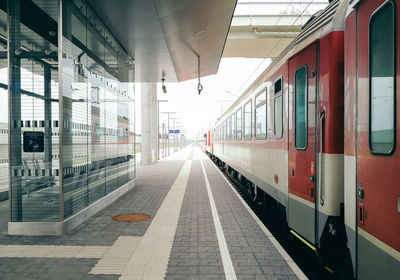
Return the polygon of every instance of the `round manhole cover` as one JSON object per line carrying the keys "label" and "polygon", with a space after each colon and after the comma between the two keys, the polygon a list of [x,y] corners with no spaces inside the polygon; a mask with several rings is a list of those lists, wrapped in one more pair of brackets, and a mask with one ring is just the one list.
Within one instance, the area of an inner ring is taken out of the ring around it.
{"label": "round manhole cover", "polygon": [[135,213],[133,214],[122,214],[112,217],[113,220],[121,222],[137,222],[144,221],[150,219],[150,216],[145,214],[139,214]]}

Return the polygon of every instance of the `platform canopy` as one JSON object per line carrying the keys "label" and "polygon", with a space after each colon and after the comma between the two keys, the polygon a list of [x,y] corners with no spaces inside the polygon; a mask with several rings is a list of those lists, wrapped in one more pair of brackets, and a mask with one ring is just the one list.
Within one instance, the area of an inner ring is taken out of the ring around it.
{"label": "platform canopy", "polygon": [[89,0],[87,1],[112,32],[120,43],[135,60],[136,82],[160,82],[163,71],[168,82],[189,80],[198,77],[198,55],[200,56],[201,76],[215,74],[218,68],[229,29],[236,2],[235,0],[151,0]]}
{"label": "platform canopy", "polygon": [[235,11],[224,53],[224,57],[274,58],[277,57],[301,31],[304,24],[314,15],[323,9],[328,5],[329,0],[238,0]]}

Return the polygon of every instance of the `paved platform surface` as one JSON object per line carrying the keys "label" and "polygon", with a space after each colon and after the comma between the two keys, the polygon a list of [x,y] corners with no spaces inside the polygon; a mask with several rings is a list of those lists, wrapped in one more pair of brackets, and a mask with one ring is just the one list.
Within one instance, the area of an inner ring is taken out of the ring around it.
{"label": "paved platform surface", "polygon": [[[8,208],[7,202],[0,202],[0,279],[146,279],[150,280],[232,279],[305,279],[304,275],[244,202],[225,178],[199,148],[190,146],[153,165],[139,167],[137,173],[138,177],[136,187],[126,195],[90,219],[84,224],[69,234],[59,237],[42,236],[38,237],[16,236],[8,236],[6,220]],[[113,216],[126,213],[143,213],[151,216],[150,220],[134,223],[115,222]]]}

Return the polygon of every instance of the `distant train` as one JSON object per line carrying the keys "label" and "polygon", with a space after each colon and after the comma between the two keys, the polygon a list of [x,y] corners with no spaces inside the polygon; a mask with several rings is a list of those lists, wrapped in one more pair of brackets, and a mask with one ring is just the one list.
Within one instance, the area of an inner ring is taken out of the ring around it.
{"label": "distant train", "polygon": [[293,42],[222,116],[206,134],[206,147],[212,158],[246,186],[255,199],[261,203],[280,209],[292,233],[320,254],[327,264],[341,261],[349,251],[355,279],[400,279],[400,116],[398,112],[400,103],[400,19],[400,2],[392,0],[345,0],[331,2],[327,8],[313,16]]}

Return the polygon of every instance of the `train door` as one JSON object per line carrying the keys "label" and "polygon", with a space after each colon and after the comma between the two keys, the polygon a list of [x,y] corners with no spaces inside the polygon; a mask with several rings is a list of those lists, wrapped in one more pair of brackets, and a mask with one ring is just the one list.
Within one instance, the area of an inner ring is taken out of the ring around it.
{"label": "train door", "polygon": [[313,244],[315,240],[315,187],[316,183],[315,168],[316,160],[315,139],[316,135],[315,131],[316,93],[316,79],[317,73],[316,69],[317,49],[317,44],[314,43],[297,55],[289,60],[289,93],[290,97],[289,104],[289,184],[288,215],[289,226],[295,231]]}
{"label": "train door", "polygon": [[400,137],[400,120],[398,111],[400,107],[399,88],[400,64],[399,55],[396,50],[400,46],[399,1],[361,1],[357,9],[358,17],[358,28],[357,32],[358,40],[358,97],[357,108],[358,112],[357,151],[357,245],[358,279],[398,279],[400,272],[400,154],[399,146]]}

